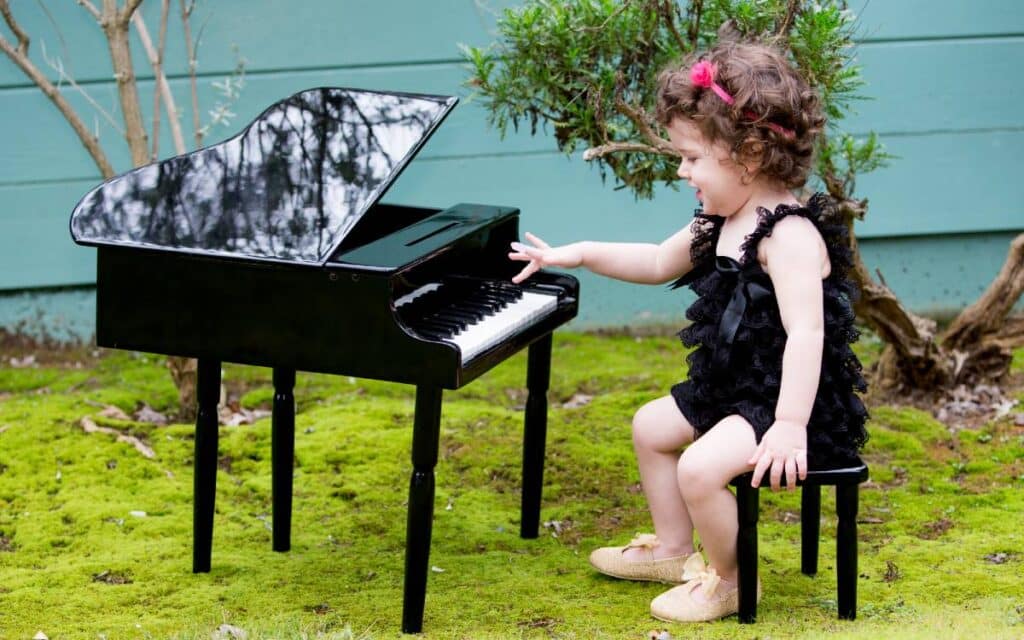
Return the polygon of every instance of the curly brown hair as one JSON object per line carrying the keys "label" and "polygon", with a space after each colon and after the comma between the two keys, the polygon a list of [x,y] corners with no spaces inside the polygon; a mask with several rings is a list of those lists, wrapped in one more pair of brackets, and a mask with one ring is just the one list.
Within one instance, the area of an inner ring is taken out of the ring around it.
{"label": "curly brown hair", "polygon": [[[693,53],[659,74],[655,117],[660,124],[667,127],[675,117],[691,120],[710,143],[721,142],[728,148],[734,163],[759,166],[757,175],[778,181],[790,189],[804,186],[812,166],[816,140],[826,124],[818,95],[781,52],[765,44],[725,39],[707,51]],[[735,100],[731,106],[713,91],[693,84],[690,77],[690,67],[704,59],[715,66],[714,81]]]}

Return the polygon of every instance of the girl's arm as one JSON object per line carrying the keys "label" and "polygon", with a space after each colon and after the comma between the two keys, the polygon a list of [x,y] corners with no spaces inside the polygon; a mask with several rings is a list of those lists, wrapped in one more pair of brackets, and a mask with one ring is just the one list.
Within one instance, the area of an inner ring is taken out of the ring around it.
{"label": "girl's arm", "polygon": [[513,242],[509,258],[529,262],[513,279],[518,284],[541,268],[549,266],[573,268],[582,266],[595,273],[621,280],[644,284],[655,284],[669,282],[688,272],[692,267],[690,249],[694,236],[690,224],[660,244],[646,243],[617,243],[584,241],[552,248],[539,238],[527,232],[524,236],[533,246]]}
{"label": "girl's arm", "polygon": [[774,287],[782,321],[787,337],[783,355],[780,391],[773,424],[766,433],[750,462],[755,465],[752,486],[758,486],[764,472],[770,468],[771,487],[777,491],[784,471],[788,488],[795,488],[797,476],[804,480],[807,469],[807,425],[819,385],[824,335],[824,320],[822,276],[827,260],[823,241],[812,223],[805,219],[793,216],[778,222],[771,235],[762,242],[768,271]]}

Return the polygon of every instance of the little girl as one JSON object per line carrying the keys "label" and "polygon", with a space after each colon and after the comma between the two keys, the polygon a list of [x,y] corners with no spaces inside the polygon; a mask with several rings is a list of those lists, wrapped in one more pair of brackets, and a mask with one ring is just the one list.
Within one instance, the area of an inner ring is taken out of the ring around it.
{"label": "little girl", "polygon": [[[752,470],[755,488],[766,478],[775,491],[784,475],[788,489],[810,469],[850,464],[866,440],[864,406],[854,391],[865,390],[860,364],[848,345],[858,338],[850,303],[855,290],[846,275],[850,264],[844,230],[828,197],[819,193],[802,205],[790,191],[805,184],[824,119],[817,96],[781,53],[765,45],[726,41],[659,75],[656,116],[681,158],[677,175],[695,189],[700,205],[693,222],[660,244],[581,242],[553,248],[528,232],[529,245],[512,243],[511,259],[529,262],[512,281],[521,282],[541,267],[582,267],[606,276],[635,283],[689,285],[698,297],[685,315],[693,322],[679,334],[685,347],[696,347],[688,357],[689,377],[665,396],[640,407],[633,419],[633,443],[656,534],[641,535],[625,546],[596,549],[589,559],[597,571],[620,578],[682,584],[655,598],[650,607],[655,618],[677,621],[714,620],[738,611],[736,540],[738,527],[735,498],[726,486],[733,477]],[[706,568],[693,542],[696,528],[709,562]]]}

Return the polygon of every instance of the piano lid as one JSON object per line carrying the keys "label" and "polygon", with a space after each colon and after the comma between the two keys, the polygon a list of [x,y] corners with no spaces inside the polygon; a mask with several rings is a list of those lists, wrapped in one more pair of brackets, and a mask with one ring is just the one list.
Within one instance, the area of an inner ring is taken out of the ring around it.
{"label": "piano lid", "polygon": [[301,92],[271,106],[237,136],[215,145],[139,168],[106,181],[88,193],[75,208],[70,223],[73,240],[81,244],[122,246],[280,262],[323,265],[364,215],[378,201],[456,103],[456,97],[381,92],[340,88],[319,88]]}

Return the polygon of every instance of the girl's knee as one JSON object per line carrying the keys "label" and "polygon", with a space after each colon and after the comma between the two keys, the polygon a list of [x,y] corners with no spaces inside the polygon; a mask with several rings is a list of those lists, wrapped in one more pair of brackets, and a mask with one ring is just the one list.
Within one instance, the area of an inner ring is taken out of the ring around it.
{"label": "girl's knee", "polygon": [[709,480],[711,472],[699,457],[694,455],[688,455],[689,451],[681,455],[677,468],[677,478],[680,490],[684,496],[698,497],[704,494],[709,490],[715,488]]}
{"label": "girl's knee", "polygon": [[653,451],[662,453],[677,452],[693,440],[692,429],[681,415],[670,396],[647,403],[640,407],[633,416],[632,425],[632,436],[634,448],[639,451]]}
{"label": "girl's knee", "polygon": [[635,449],[660,451],[664,438],[663,431],[665,427],[663,420],[659,418],[658,412],[650,402],[639,408],[633,416],[632,425],[632,438]]}

